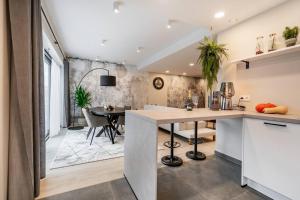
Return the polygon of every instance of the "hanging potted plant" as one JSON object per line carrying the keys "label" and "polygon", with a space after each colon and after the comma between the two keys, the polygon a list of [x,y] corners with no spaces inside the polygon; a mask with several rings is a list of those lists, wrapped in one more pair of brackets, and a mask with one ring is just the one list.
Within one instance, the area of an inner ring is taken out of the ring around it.
{"label": "hanging potted plant", "polygon": [[283,37],[285,38],[285,42],[287,47],[293,46],[297,43],[297,39],[299,31],[299,30],[298,26],[293,27],[295,28],[286,27],[283,33]]}
{"label": "hanging potted plant", "polygon": [[[217,77],[220,67],[221,61],[222,63],[222,58],[224,57],[228,58],[227,49],[226,49],[224,44],[219,44],[215,41],[206,37],[205,37],[198,48],[199,51],[200,49],[200,54],[198,59],[198,63],[201,64],[202,68],[202,77],[206,80],[207,84],[207,87],[210,92],[210,96],[212,96],[212,88],[214,83],[217,82]],[[210,106],[210,100],[209,102],[209,108]]]}

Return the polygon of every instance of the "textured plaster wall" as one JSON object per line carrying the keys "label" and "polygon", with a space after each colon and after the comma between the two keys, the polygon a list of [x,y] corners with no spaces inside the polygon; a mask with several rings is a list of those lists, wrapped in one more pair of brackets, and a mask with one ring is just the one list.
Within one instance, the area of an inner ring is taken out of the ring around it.
{"label": "textured plaster wall", "polygon": [[[188,89],[192,89],[193,93],[201,96],[203,90],[202,80],[198,78],[179,76],[175,76],[138,71],[135,67],[108,65],[104,65],[101,63],[78,59],[70,59],[70,82],[71,109],[73,109],[73,94],[75,83],[78,83],[83,75],[91,69],[99,67],[102,67],[110,70],[110,74],[117,77],[117,87],[100,87],[99,75],[108,73],[100,69],[92,72],[85,78],[82,84],[92,95],[92,107],[107,105],[118,106],[131,105],[133,109],[142,109],[145,104],[155,104],[176,107],[182,107],[188,94]],[[164,78],[165,85],[162,90],[155,90],[152,84],[153,78],[157,76]],[[204,106],[204,99],[201,97],[200,99],[199,106]],[[80,109],[76,109],[76,116],[80,116]]]}
{"label": "textured plaster wall", "polygon": [[205,107],[205,95],[204,90],[202,87],[201,79],[193,78],[182,76],[171,76],[170,79],[170,83],[167,88],[167,105],[171,107],[174,107],[183,108],[187,99],[189,91],[190,90],[192,91],[192,95],[196,95],[199,96],[199,102],[198,107]]}

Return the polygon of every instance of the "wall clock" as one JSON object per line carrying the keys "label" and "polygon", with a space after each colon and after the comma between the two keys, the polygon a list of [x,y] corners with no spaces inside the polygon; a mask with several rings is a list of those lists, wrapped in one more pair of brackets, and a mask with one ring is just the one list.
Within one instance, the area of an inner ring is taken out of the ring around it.
{"label": "wall clock", "polygon": [[155,88],[159,90],[163,88],[164,86],[164,80],[160,77],[155,77],[153,80],[153,84],[154,88]]}

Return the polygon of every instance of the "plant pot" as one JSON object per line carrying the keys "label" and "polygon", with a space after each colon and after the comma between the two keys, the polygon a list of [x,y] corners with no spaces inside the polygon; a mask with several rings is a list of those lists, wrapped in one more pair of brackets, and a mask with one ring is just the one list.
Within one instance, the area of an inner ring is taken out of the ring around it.
{"label": "plant pot", "polygon": [[297,41],[297,38],[293,38],[285,40],[285,43],[287,47],[288,47],[296,45]]}

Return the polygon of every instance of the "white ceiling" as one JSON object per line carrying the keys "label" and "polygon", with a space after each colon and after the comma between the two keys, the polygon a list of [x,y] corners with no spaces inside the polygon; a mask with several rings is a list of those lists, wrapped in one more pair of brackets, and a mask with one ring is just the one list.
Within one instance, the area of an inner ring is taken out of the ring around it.
{"label": "white ceiling", "polygon": [[[136,65],[141,69],[154,72],[163,72],[166,70],[170,70],[172,74],[181,74],[185,71],[189,75],[200,76],[200,67],[190,67],[188,63],[196,60],[197,56],[196,45],[204,36],[209,34],[209,27],[213,27],[214,32],[218,32],[227,28],[248,18],[258,14],[279,4],[287,0],[176,0],[122,0],[119,14],[113,13],[113,0],[42,0],[43,8],[44,8],[61,45],[64,51],[67,56],[86,58],[93,60],[97,58],[104,60],[122,63],[125,59],[127,64]],[[225,17],[221,19],[215,19],[213,14],[219,11],[225,11]],[[173,24],[172,29],[165,29],[169,19],[178,21]],[[136,51],[137,47],[142,47],[145,49],[137,55]],[[107,40],[105,47],[101,46],[101,40]]]}

